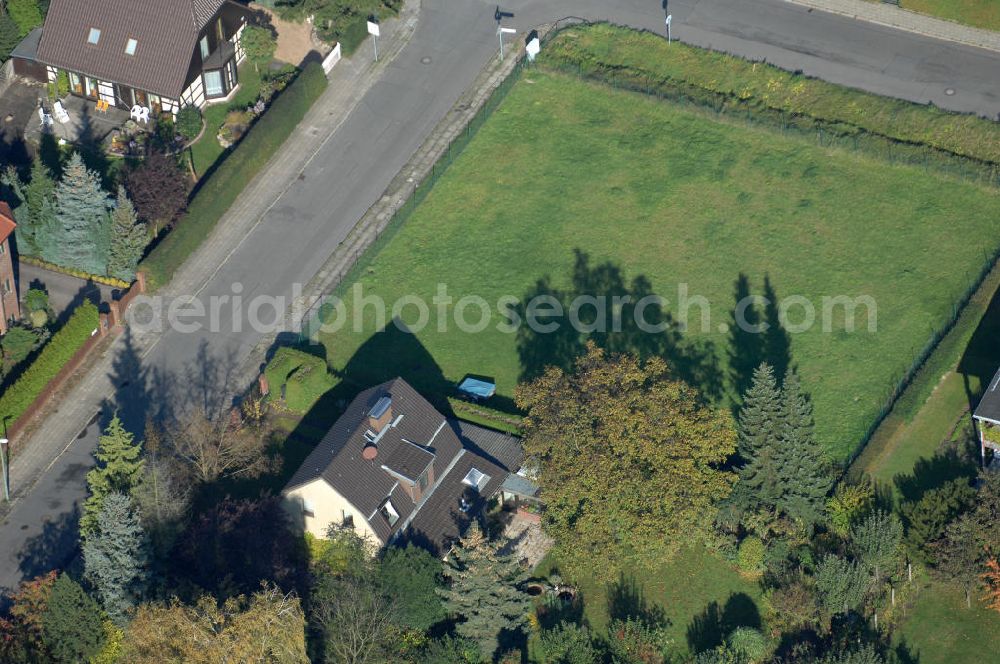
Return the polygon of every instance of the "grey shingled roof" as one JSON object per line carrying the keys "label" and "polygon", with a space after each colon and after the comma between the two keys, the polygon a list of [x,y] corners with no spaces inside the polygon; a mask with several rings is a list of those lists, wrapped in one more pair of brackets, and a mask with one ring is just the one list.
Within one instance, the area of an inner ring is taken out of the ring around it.
{"label": "grey shingled roof", "polygon": [[974,412],[975,418],[990,420],[990,421],[1000,423],[1000,371],[999,369],[990,382]]}
{"label": "grey shingled roof", "polygon": [[487,458],[511,472],[518,472],[523,462],[523,451],[521,439],[515,436],[459,420],[450,420],[449,422],[464,446]]}
{"label": "grey shingled roof", "polygon": [[[407,473],[423,459],[435,458],[435,473],[441,474],[462,450],[462,445],[444,417],[425,399],[403,380],[398,378],[361,392],[350,404],[287,484],[286,491],[321,478],[327,482],[359,511],[384,542],[404,524],[416,507],[395,476],[383,470],[382,465],[398,464]],[[367,443],[364,434],[368,427],[367,414],[381,396],[391,396],[394,424],[378,439],[378,456],[372,461],[363,460],[362,451]],[[392,505],[401,517],[392,527],[378,510],[392,492]],[[427,450],[413,449],[423,445]]]}
{"label": "grey shingled roof", "polygon": [[434,461],[435,455],[424,447],[404,440],[402,444],[396,447],[383,463],[383,468],[415,482],[429,465]]}
{"label": "grey shingled roof", "polygon": [[[38,60],[43,63],[130,86],[172,98],[178,98],[183,91],[199,32],[228,0],[52,0],[44,25],[38,52]],[[102,30],[98,44],[92,45],[86,41],[91,27]],[[130,56],[124,52],[129,38],[137,40],[136,53]]]}
{"label": "grey shingled roof", "polygon": [[11,53],[11,57],[32,61],[36,60],[39,43],[42,32],[42,28],[36,28],[29,32],[24,38],[14,49]]}

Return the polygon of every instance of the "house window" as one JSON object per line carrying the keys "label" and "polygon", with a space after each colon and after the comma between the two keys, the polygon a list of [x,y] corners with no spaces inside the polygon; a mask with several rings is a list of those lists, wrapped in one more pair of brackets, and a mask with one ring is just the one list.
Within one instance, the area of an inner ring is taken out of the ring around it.
{"label": "house window", "polygon": [[134,55],[136,51],[137,44],[137,40],[132,38],[128,38],[125,49],[125,53],[129,55]]}
{"label": "house window", "polygon": [[346,527],[354,527],[353,513],[347,510],[342,510],[342,525]]}
{"label": "house window", "polygon": [[302,511],[305,516],[311,517],[315,517],[315,509],[313,503],[309,500],[305,498],[302,498],[301,503]]}
{"label": "house window", "polygon": [[399,518],[399,514],[392,505],[391,500],[387,500],[380,509],[381,512],[391,526],[395,525]]}
{"label": "house window", "polygon": [[89,31],[87,42],[92,45],[97,45],[99,41],[101,33],[100,29],[91,27]]}
{"label": "house window", "polygon": [[3,285],[3,294],[5,295],[10,293],[12,289],[11,290],[11,286],[10,279],[8,278],[4,280]]}
{"label": "house window", "polygon": [[6,252],[6,241],[2,243],[0,243],[0,255],[4,255]]}
{"label": "house window", "polygon": [[81,78],[78,74],[74,73],[70,73],[69,77],[71,88],[76,94],[83,94],[83,83]]}
{"label": "house window", "polygon": [[418,480],[420,490],[423,492],[427,488],[428,484],[428,474],[426,469],[420,476]]}
{"label": "house window", "polygon": [[224,91],[221,71],[217,70],[212,71],[206,71],[204,74],[205,90],[206,96],[211,97],[224,96]]}
{"label": "house window", "polygon": [[199,43],[199,46],[202,60],[206,59],[209,54],[209,44],[207,35],[202,37]]}
{"label": "house window", "polygon": [[474,488],[478,491],[482,491],[482,490],[490,480],[490,476],[489,476],[474,468],[471,468],[463,480],[463,484]]}

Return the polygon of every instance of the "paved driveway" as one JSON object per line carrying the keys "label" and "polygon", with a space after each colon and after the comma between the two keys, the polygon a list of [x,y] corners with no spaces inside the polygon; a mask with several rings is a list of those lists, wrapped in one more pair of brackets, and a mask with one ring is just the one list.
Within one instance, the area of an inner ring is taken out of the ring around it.
{"label": "paved driveway", "polygon": [[[496,51],[495,3],[484,0],[423,0],[416,30],[411,40],[318,151],[304,172],[287,174],[293,183],[269,206],[262,206],[239,239],[224,247],[220,261],[204,266],[209,278],[176,278],[171,291],[231,298],[238,290],[245,300],[257,294],[291,297],[294,285],[308,282]],[[676,36],[686,41],[757,58],[847,85],[992,116],[998,112],[998,54],[952,45],[817,12],[776,0],[670,0]],[[97,425],[83,426],[105,399],[133,421],[171,401],[168,395],[146,384],[147,370],[180,380],[190,389],[192,376],[203,383],[206,392],[224,396],[226,367],[240,364],[261,337],[248,326],[227,324],[222,330],[189,334],[170,332],[160,335],[140,363],[132,347],[119,343],[112,377],[97,376],[83,382],[77,403],[66,405],[61,424],[68,433],[49,441],[29,441],[67,451],[48,468],[37,489],[23,496],[0,531],[0,586],[12,586],[33,566],[25,565],[44,521],[65,523],[84,491],[74,464],[86,463],[99,433]],[[528,28],[566,16],[606,19],[656,31],[663,30],[663,0],[512,0],[504,5],[516,15],[506,23],[523,35]],[[318,131],[308,118],[301,132]],[[219,229],[205,243],[209,245],[226,230]],[[275,170],[292,158],[282,153]],[[59,543],[49,549],[57,560]],[[355,57],[366,58],[365,47]],[[311,117],[327,112],[319,107]],[[254,221],[266,211],[264,222]]]}

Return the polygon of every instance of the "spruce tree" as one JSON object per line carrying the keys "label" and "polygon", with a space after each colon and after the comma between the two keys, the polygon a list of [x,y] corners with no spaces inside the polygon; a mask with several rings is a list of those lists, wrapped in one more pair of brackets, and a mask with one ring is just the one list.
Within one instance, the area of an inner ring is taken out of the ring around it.
{"label": "spruce tree", "polygon": [[105,639],[100,608],[83,590],[78,584],[64,573],[58,577],[53,585],[44,617],[42,637],[45,645],[55,662],[69,664],[89,661],[100,649]]}
{"label": "spruce tree", "polygon": [[100,275],[106,274],[108,254],[110,246],[110,216],[111,201],[102,189],[100,175],[86,168],[79,153],[74,153],[67,165],[63,176],[55,190],[57,220],[61,235],[57,254],[61,265]]}
{"label": "spruce tree", "polygon": [[438,591],[444,601],[446,611],[463,620],[454,627],[457,634],[476,641],[487,658],[491,658],[497,649],[499,633],[504,630],[516,631],[526,625],[532,602],[531,597],[519,587],[529,577],[512,555],[501,553],[496,546],[489,542],[475,523],[459,546],[450,553],[446,562],[446,574],[451,580],[449,586]]}
{"label": "spruce tree", "polygon": [[145,593],[148,581],[149,549],[147,538],[130,497],[121,493],[111,493],[104,498],[94,529],[83,545],[84,577],[95,589],[98,598],[111,619],[121,627],[127,622],[127,612],[139,602]]}
{"label": "spruce tree", "polygon": [[115,208],[111,216],[111,241],[108,259],[107,271],[109,275],[129,282],[134,278],[136,268],[149,239],[145,224],[139,223],[132,203],[126,195],[124,187],[119,186]]}
{"label": "spruce tree", "polygon": [[9,167],[0,180],[9,187],[20,203],[14,211],[18,227],[16,232],[19,250],[22,255],[37,256],[50,261],[58,242],[55,209],[55,183],[48,169],[36,153],[32,163],[30,180],[24,184],[13,167]]}
{"label": "spruce tree", "polygon": [[763,362],[754,372],[753,381],[745,396],[743,405],[740,410],[738,428],[738,449],[745,462],[739,473],[739,483],[734,493],[734,499],[742,508],[753,510],[763,507],[776,507],[782,490],[779,472],[779,437],[782,427],[782,398],[772,368]]}
{"label": "spruce tree", "polygon": [[84,504],[80,522],[81,536],[85,539],[95,530],[98,516],[102,508],[105,497],[112,493],[122,493],[129,494],[141,481],[144,463],[140,457],[141,443],[134,441],[134,435],[125,430],[116,413],[99,440],[97,449],[95,453],[98,463],[87,475],[87,482],[90,495]]}
{"label": "spruce tree", "polygon": [[782,413],[777,450],[779,485],[777,508],[799,522],[813,523],[820,519],[827,495],[832,483],[832,478],[820,449],[814,438],[814,423],[811,403],[802,391],[800,380],[794,371],[789,370],[785,378],[782,390]]}

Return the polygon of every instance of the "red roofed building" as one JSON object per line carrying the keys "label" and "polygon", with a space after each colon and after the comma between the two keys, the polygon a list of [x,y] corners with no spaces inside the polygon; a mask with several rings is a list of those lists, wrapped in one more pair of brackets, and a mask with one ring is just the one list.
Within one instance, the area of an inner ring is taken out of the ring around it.
{"label": "red roofed building", "polygon": [[14,262],[11,245],[11,239],[16,226],[11,209],[6,203],[0,201],[0,335],[6,333],[10,323],[19,318],[20,314],[14,271]]}

